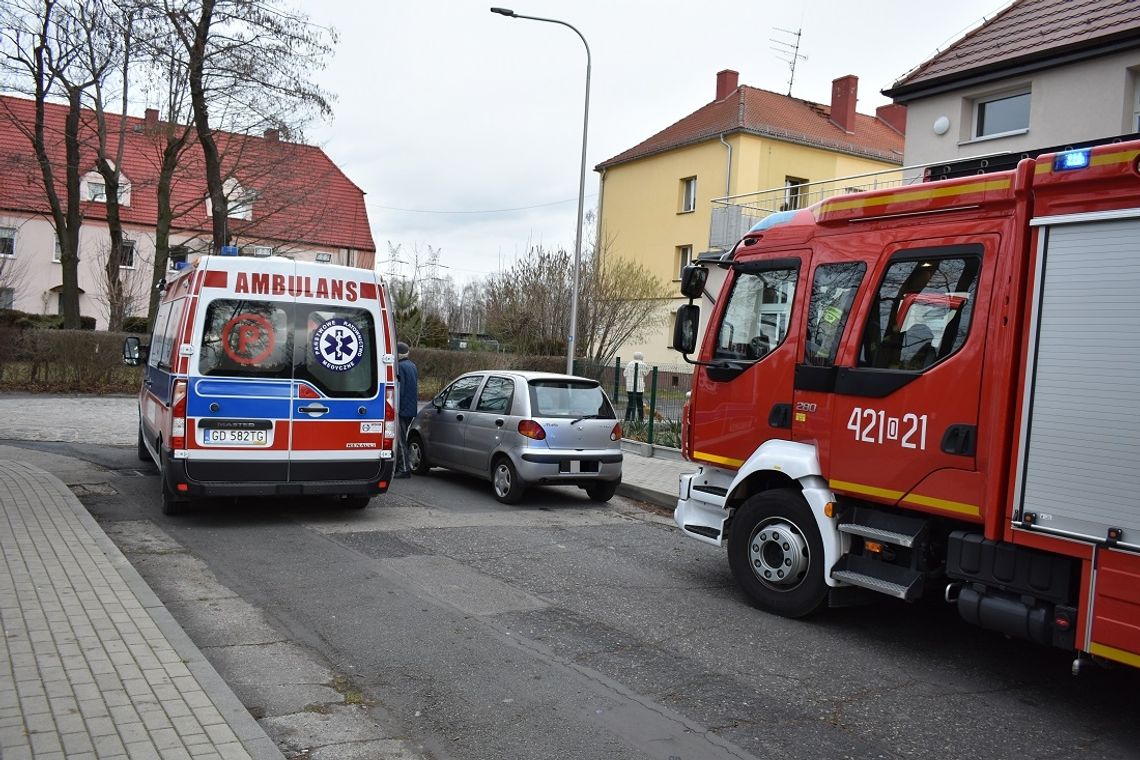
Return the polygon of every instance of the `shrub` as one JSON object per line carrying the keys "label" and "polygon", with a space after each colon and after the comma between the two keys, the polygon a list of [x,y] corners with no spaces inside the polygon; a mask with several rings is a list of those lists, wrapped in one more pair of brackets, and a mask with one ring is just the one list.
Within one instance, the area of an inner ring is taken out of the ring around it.
{"label": "shrub", "polygon": [[137,317],[128,317],[124,319],[123,326],[123,332],[132,334],[143,335],[148,335],[149,333],[147,316],[139,316]]}

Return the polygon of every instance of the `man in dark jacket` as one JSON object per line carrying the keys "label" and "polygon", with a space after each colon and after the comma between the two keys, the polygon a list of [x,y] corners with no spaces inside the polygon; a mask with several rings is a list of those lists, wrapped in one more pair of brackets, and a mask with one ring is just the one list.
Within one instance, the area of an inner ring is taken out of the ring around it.
{"label": "man in dark jacket", "polygon": [[397,367],[397,386],[399,398],[397,414],[399,418],[400,434],[397,449],[396,469],[395,478],[408,478],[412,474],[408,458],[407,438],[410,426],[418,411],[418,369],[409,357],[409,345],[401,341],[397,345],[398,362]]}

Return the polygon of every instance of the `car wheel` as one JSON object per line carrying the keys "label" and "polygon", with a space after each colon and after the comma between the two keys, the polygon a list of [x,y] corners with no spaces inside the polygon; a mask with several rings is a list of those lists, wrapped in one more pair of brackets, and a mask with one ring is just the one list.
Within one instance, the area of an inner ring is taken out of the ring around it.
{"label": "car wheel", "polygon": [[520,479],[515,468],[508,457],[500,457],[495,462],[492,469],[492,483],[495,496],[501,503],[514,504],[520,502],[525,490],[525,486]]}
{"label": "car wheel", "polygon": [[152,460],[150,453],[146,446],[141,422],[140,422],[138,431],[137,444],[137,454],[139,461],[146,462],[151,462]]}
{"label": "car wheel", "polygon": [[431,465],[427,457],[423,442],[421,438],[418,434],[411,434],[408,439],[407,443],[408,449],[408,460],[411,471],[417,475],[427,475],[431,469]]}
{"label": "car wheel", "polygon": [[791,489],[776,489],[757,494],[747,499],[737,511],[732,521],[728,545],[729,564],[734,577],[757,607],[790,618],[803,617],[817,610],[826,599],[827,591],[823,566],[823,546],[815,520],[807,503],[799,492]]}
{"label": "car wheel", "polygon": [[620,483],[620,480],[602,481],[585,486],[585,490],[589,498],[594,501],[601,502],[607,502],[614,496]]}

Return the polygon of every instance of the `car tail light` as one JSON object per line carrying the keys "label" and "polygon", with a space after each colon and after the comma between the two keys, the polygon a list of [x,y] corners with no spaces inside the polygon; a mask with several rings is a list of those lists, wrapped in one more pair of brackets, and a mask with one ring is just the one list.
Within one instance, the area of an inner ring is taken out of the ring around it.
{"label": "car tail light", "polygon": [[521,435],[536,440],[544,440],[546,437],[546,433],[542,426],[537,422],[533,420],[521,420],[518,425],[518,430]]}
{"label": "car tail light", "polygon": [[622,430],[621,423],[619,422],[614,425],[609,438],[613,441],[617,441],[621,440],[622,436]]}
{"label": "car tail light", "polygon": [[186,434],[187,380],[177,380],[174,385],[172,400],[171,446],[172,450],[181,450],[186,448]]}
{"label": "car tail light", "polygon": [[398,431],[399,424],[396,413],[395,404],[395,388],[393,384],[389,384],[386,388],[385,393],[384,420],[382,448],[386,450],[390,450],[394,449]]}

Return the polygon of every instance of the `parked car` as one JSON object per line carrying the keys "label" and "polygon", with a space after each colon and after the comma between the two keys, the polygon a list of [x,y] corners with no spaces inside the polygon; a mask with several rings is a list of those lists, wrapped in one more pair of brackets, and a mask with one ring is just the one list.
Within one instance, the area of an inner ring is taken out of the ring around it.
{"label": "parked car", "polygon": [[408,440],[410,465],[416,474],[425,475],[435,465],[490,479],[496,499],[505,503],[517,503],[532,485],[575,485],[584,489],[591,500],[606,501],[613,496],[622,478],[621,425],[607,396],[598,381],[582,377],[539,372],[481,371],[464,374],[445,387],[417,416],[410,427]]}

